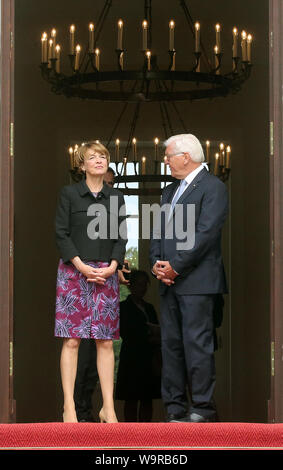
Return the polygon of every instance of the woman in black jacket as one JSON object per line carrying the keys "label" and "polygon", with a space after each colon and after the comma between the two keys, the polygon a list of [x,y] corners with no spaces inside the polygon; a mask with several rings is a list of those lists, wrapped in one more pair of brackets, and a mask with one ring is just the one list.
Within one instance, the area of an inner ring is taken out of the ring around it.
{"label": "woman in black jacket", "polygon": [[64,422],[77,422],[74,400],[74,388],[77,366],[78,350],[81,338],[92,338],[96,341],[97,351],[97,366],[103,398],[103,405],[99,415],[101,422],[117,422],[113,401],[114,369],[113,339],[119,339],[119,288],[117,268],[123,265],[126,242],[126,229],[124,199],[121,192],[108,186],[103,180],[109,164],[109,151],[102,145],[94,141],[82,144],[77,153],[77,164],[85,175],[79,183],[63,187],[58,203],[56,215],[56,240],[61,256],[59,263],[57,278],[55,336],[64,338],[61,355],[61,374],[64,397],[64,409],[63,418]]}

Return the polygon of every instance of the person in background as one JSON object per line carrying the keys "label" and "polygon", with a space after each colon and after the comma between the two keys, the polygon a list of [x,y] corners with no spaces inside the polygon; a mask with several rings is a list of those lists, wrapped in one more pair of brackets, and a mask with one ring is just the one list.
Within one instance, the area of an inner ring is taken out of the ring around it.
{"label": "person in background", "polygon": [[109,166],[107,171],[104,177],[104,181],[111,187],[114,187],[115,181],[115,171]]}
{"label": "person in background", "polygon": [[[74,389],[77,367],[79,345],[82,338],[91,338],[97,345],[97,368],[102,392],[103,404],[98,416],[101,422],[117,422],[114,406],[114,362],[113,339],[119,339],[119,288],[117,268],[123,265],[127,240],[126,233],[121,234],[119,229],[117,236],[100,237],[100,232],[96,230],[94,236],[90,236],[88,209],[97,205],[97,212],[101,212],[101,206],[109,207],[110,195],[117,198],[119,211],[116,215],[118,227],[125,224],[126,217],[119,212],[124,205],[124,198],[121,192],[108,186],[104,181],[110,158],[108,150],[101,144],[94,142],[88,142],[80,146],[77,153],[77,165],[85,175],[79,183],[62,187],[56,213],[56,241],[61,257],[59,263],[57,276],[55,336],[63,338],[60,364],[64,401],[63,422],[77,422],[77,418],[74,399]],[[106,209],[108,227],[110,223],[109,214]]]}
{"label": "person in background", "polygon": [[[96,363],[97,362],[96,343],[91,339],[82,338],[80,344],[79,349],[77,370],[74,393],[74,398],[76,410],[77,418],[79,422],[93,422],[94,420],[92,409],[92,399],[95,388],[99,380]],[[104,177],[104,181],[108,186],[113,187],[115,183],[115,171],[110,167],[109,167]],[[118,270],[118,278],[120,284],[128,285],[129,281],[124,276],[124,274],[129,274],[130,271],[123,266],[123,270]]]}
{"label": "person in background", "polygon": [[160,385],[161,371],[161,359],[160,330],[157,315],[153,305],[143,300],[149,284],[149,276],[145,271],[137,270],[133,270],[130,275],[130,294],[125,301],[121,302],[120,307],[120,334],[122,338],[122,343],[117,378],[115,398],[121,400],[125,400],[124,407],[124,416],[126,422],[149,422],[152,420],[153,408],[153,399],[157,399],[161,397]]}

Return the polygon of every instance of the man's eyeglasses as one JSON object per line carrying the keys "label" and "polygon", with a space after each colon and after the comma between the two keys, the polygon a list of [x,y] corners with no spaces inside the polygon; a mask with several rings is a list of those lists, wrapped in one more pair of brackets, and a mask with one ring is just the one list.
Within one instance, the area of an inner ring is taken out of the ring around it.
{"label": "man's eyeglasses", "polygon": [[164,155],[164,159],[168,161],[170,161],[171,158],[175,156],[180,156],[185,154],[187,152],[179,152],[181,153],[177,153],[166,155]]}

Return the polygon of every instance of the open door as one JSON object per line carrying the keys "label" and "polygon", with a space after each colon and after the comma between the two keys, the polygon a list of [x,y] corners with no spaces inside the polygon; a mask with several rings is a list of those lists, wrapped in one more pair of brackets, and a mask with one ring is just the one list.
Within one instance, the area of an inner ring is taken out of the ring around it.
{"label": "open door", "polygon": [[15,420],[15,410],[13,398],[13,250],[13,217],[14,213],[13,204],[13,160],[14,156],[13,115],[13,104],[14,52],[14,0],[0,0],[1,23],[0,70],[0,108],[1,135],[0,166],[0,280],[0,325],[1,337],[0,346],[0,422],[11,422]]}
{"label": "open door", "polygon": [[282,68],[283,60],[283,5],[281,0],[270,0],[270,219],[271,241],[272,245],[270,248],[271,264],[271,306],[270,310],[271,330],[271,388],[269,408],[269,422],[283,422],[283,304],[283,151],[283,142],[282,138],[283,120],[283,109],[282,100],[283,78]]}

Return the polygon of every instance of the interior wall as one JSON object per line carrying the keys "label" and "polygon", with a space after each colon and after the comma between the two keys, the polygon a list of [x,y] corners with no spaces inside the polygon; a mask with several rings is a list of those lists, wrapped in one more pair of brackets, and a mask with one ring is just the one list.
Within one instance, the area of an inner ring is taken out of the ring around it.
{"label": "interior wall", "polygon": [[[16,0],[15,37],[15,297],[14,306],[15,328],[15,394],[18,422],[55,421],[62,418],[62,397],[59,372],[60,339],[53,338],[56,272],[59,256],[54,243],[54,215],[58,190],[69,182],[67,149],[71,141],[81,141],[92,138],[107,139],[121,108],[120,104],[82,101],[54,95],[40,75],[40,38],[43,31],[57,26],[61,36],[68,36],[67,27],[74,22],[87,31],[88,22],[97,18],[104,1],[81,0],[79,7],[77,0],[48,0]],[[230,183],[230,230],[227,234],[230,294],[226,299],[227,312],[221,332],[223,339],[223,354],[231,359],[231,366],[224,373],[230,375],[228,385],[232,405],[224,413],[224,420],[245,421],[266,421],[269,391],[269,246],[268,127],[268,0],[240,0],[232,4],[223,0],[203,0],[200,12],[198,0],[192,0],[190,4],[193,17],[202,20],[207,29],[222,19],[228,39],[234,25],[249,29],[254,35],[252,76],[237,95],[215,100],[180,104],[179,108],[190,131],[203,139],[231,141],[233,162]],[[114,6],[105,40],[114,47],[112,52],[105,52],[102,62],[106,68],[116,63],[114,51],[116,44],[114,23],[124,14],[127,19],[127,46],[129,60],[140,64],[139,43],[128,39],[136,37],[139,20],[143,15],[143,6],[126,0]],[[153,20],[156,44],[163,47],[159,65],[167,66],[168,20],[175,16],[180,32],[186,25],[180,14],[179,1],[165,8],[163,0],[155,0]],[[139,121],[138,132],[140,140],[151,140],[153,131],[160,120],[159,113],[153,105],[145,105],[143,117]],[[177,67],[188,63],[187,52],[176,30]],[[230,40],[226,41],[223,67],[230,67]],[[130,115],[122,125],[121,134],[129,127]],[[176,132],[183,131],[176,125]]]}

